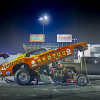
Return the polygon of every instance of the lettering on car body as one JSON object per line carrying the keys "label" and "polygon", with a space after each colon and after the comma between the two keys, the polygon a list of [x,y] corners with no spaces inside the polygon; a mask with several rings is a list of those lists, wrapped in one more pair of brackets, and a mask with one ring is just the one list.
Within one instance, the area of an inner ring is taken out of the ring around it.
{"label": "lettering on car body", "polygon": [[62,56],[66,55],[65,51],[62,51]]}
{"label": "lettering on car body", "polygon": [[53,59],[55,59],[55,54],[52,55]]}
{"label": "lettering on car body", "polygon": [[61,56],[59,51],[57,54],[57,57],[60,57]]}
{"label": "lettering on car body", "polygon": [[43,59],[42,57],[42,62],[46,62],[45,56]]}
{"label": "lettering on car body", "polygon": [[38,59],[37,62],[39,65],[41,63],[41,59]]}
{"label": "lettering on car body", "polygon": [[47,59],[50,60],[51,60],[51,56],[47,56]]}

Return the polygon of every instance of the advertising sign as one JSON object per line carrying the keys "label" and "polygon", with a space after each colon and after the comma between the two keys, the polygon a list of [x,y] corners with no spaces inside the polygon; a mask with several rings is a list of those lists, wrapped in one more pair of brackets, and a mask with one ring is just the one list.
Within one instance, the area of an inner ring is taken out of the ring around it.
{"label": "advertising sign", "polygon": [[72,42],[72,34],[57,34],[57,42]]}
{"label": "advertising sign", "polygon": [[30,34],[30,42],[44,42],[45,38],[45,35],[41,34]]}

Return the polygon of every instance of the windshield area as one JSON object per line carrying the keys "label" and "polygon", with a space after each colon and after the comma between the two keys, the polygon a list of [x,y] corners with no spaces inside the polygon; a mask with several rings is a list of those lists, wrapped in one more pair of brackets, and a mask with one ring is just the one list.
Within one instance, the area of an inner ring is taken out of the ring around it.
{"label": "windshield area", "polygon": [[42,48],[38,49],[31,51],[25,54],[27,55],[24,57],[30,57],[32,54],[32,56],[40,54],[47,51],[45,48]]}

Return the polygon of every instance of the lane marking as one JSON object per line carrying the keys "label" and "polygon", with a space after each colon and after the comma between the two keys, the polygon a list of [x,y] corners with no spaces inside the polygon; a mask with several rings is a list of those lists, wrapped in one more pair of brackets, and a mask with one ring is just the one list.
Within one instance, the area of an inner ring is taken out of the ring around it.
{"label": "lane marking", "polygon": [[61,93],[62,92],[58,91],[58,89],[51,89],[55,92]]}
{"label": "lane marking", "polygon": [[49,90],[47,89],[42,89],[45,90]]}

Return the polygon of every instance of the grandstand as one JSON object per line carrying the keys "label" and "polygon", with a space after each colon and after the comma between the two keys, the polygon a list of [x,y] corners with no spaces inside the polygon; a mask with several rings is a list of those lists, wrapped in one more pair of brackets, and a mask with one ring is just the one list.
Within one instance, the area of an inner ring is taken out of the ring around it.
{"label": "grandstand", "polygon": [[33,42],[29,43],[23,43],[23,47],[25,51],[26,52],[37,49],[41,48],[54,49],[67,45],[67,43],[63,42],[65,43],[38,43],[40,42],[34,43],[36,42],[32,43]]}

